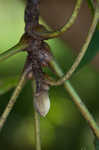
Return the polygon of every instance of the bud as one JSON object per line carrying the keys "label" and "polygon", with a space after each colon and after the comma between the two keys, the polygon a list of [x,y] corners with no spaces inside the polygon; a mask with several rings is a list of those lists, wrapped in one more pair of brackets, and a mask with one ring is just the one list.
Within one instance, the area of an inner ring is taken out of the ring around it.
{"label": "bud", "polygon": [[45,90],[41,91],[38,95],[34,96],[34,104],[35,108],[40,115],[44,117],[46,116],[49,111],[50,107],[50,100],[48,94],[48,90]]}

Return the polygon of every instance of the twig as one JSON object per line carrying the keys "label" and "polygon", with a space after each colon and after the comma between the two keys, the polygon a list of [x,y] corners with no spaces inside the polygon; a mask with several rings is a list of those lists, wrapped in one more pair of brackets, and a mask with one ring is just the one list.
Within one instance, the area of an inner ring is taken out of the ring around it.
{"label": "twig", "polygon": [[8,50],[3,53],[0,54],[0,62],[10,57],[11,56],[15,55],[17,53],[22,51],[26,46],[26,44],[24,43],[18,43],[18,44]]}
{"label": "twig", "polygon": [[94,1],[92,0],[87,0],[88,5],[91,11],[91,12],[93,16],[95,11]]}
{"label": "twig", "polygon": [[9,102],[4,111],[0,118],[0,131],[1,131],[3,127],[5,122],[6,122],[7,118],[11,111],[16,101],[17,97],[18,97],[25,82],[26,78],[26,72],[24,72],[15,90],[13,94],[12,95],[11,100],[10,98]]}
{"label": "twig", "polygon": [[[64,86],[65,88],[68,92],[72,98],[72,99],[78,108],[85,119],[88,123],[92,130],[95,136],[99,139],[99,129],[95,121],[85,105],[82,101],[79,96],[74,89],[68,80],[64,82]],[[49,64],[50,66],[54,72],[59,77],[63,76],[63,72],[62,71],[54,59],[53,62],[52,60]]]}
{"label": "twig", "polygon": [[96,28],[99,18],[99,8],[97,5],[95,13],[92,23],[92,24],[89,30],[87,37],[83,46],[81,49],[81,50],[75,61],[70,69],[64,76],[65,77],[60,77],[62,78],[57,81],[53,82],[54,81],[50,82],[49,83],[49,84],[55,86],[53,85],[57,86],[63,84],[64,81],[69,79],[71,76],[75,71],[79,65],[84,56],[86,52],[90,42],[92,38],[94,32]]}
{"label": "twig", "polygon": [[39,121],[39,117],[37,112],[34,107],[34,124],[35,138],[36,150],[41,150],[41,145],[40,136],[40,132]]}
{"label": "twig", "polygon": [[[35,142],[36,150],[41,150],[41,146],[40,135],[40,125],[39,116],[36,110],[35,105],[34,106],[34,126],[35,138]],[[32,84],[33,92],[33,96],[34,98],[34,94],[36,89],[36,84],[34,80]]]}
{"label": "twig", "polygon": [[75,7],[71,16],[66,24],[59,29],[55,31],[51,31],[39,32],[34,31],[32,32],[36,35],[47,39],[59,37],[62,33],[66,32],[74,23],[79,13],[81,5],[83,1],[84,0],[77,0]]}

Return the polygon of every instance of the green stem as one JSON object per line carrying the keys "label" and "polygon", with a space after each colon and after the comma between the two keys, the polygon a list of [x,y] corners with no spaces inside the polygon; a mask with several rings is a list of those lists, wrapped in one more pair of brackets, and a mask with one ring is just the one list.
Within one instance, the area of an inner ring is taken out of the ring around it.
{"label": "green stem", "polygon": [[51,38],[55,38],[59,36],[63,33],[67,31],[74,23],[79,13],[81,5],[83,0],[77,0],[74,10],[71,16],[66,24],[59,29],[55,31],[50,32],[52,31],[40,32],[36,32],[34,31],[33,33],[38,36],[39,34],[39,36],[44,38],[47,39]]}
{"label": "green stem", "polygon": [[0,131],[1,131],[3,127],[5,122],[6,122],[7,118],[11,111],[16,101],[16,100],[20,93],[25,82],[26,78],[26,72],[24,72],[19,82],[19,83],[16,88],[13,94],[12,95],[11,99],[9,100],[8,104],[5,109],[3,113],[0,118]]}
{"label": "green stem", "polygon": [[88,5],[91,11],[92,15],[94,15],[95,11],[94,3],[93,0],[87,0]]}
{"label": "green stem", "polygon": [[18,44],[8,50],[3,53],[0,54],[0,62],[10,57],[11,56],[15,55],[16,53],[20,52],[26,47],[25,43],[21,44],[23,43],[18,43]]}
{"label": "green stem", "polygon": [[34,126],[35,136],[35,140],[36,150],[41,150],[41,146],[40,135],[40,126],[38,125],[40,125],[39,121],[39,117],[37,112],[34,107]]}
{"label": "green stem", "polygon": [[71,76],[75,71],[79,65],[84,56],[86,52],[90,42],[92,38],[92,37],[97,25],[99,17],[99,11],[98,13],[99,7],[97,7],[96,10],[92,23],[92,24],[89,30],[87,37],[83,46],[81,49],[81,50],[75,61],[70,69],[64,76],[65,77],[63,77],[57,81],[55,82],[51,81],[53,82],[50,82],[50,85],[54,85],[57,86],[63,84],[64,81],[69,79]]}
{"label": "green stem", "polygon": [[[88,123],[96,137],[99,139],[99,129],[94,119],[83,102],[82,101],[79,96],[71,85],[69,81],[68,80],[64,82],[64,86],[65,88],[68,92],[72,98],[73,101],[76,105],[85,119]],[[52,69],[56,74],[58,77],[62,77],[63,76],[63,72],[62,71],[58,65],[55,61],[56,60],[52,60],[49,64]]]}
{"label": "green stem", "polygon": [[[40,123],[39,116],[36,110],[35,105],[34,106],[34,126],[35,138],[35,142],[36,150],[41,150],[41,146],[40,133]],[[36,90],[36,84],[35,80],[33,80],[32,84],[33,94],[33,98]]]}

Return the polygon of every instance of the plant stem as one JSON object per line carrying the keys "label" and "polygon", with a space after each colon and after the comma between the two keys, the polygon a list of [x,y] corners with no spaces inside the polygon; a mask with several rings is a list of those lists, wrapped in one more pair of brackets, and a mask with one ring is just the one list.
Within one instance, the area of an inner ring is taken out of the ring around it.
{"label": "plant stem", "polygon": [[95,11],[94,1],[92,0],[87,0],[88,5],[91,11],[91,12],[93,16]]}
{"label": "plant stem", "polygon": [[75,7],[71,16],[66,24],[59,29],[55,31],[51,31],[41,32],[37,32],[33,31],[34,34],[38,36],[38,35],[44,38],[46,38],[46,39],[59,37],[62,33],[66,32],[74,23],[79,13],[81,5],[83,1],[84,0],[77,0]]}
{"label": "plant stem", "polygon": [[[40,133],[40,123],[39,116],[36,110],[35,105],[34,106],[34,126],[35,138],[35,142],[36,150],[41,150],[41,146]],[[36,90],[36,84],[35,80],[33,80],[32,84],[33,94],[33,98]]]}
{"label": "plant stem", "polygon": [[25,43],[21,44],[23,43],[18,43],[18,44],[8,50],[3,53],[0,54],[0,62],[10,57],[11,56],[15,55],[17,53],[22,51],[22,48],[23,50],[26,46]]}
{"label": "plant stem", "polygon": [[[82,101],[79,96],[74,89],[68,80],[64,82],[64,86],[65,88],[68,92],[72,98],[73,101],[76,105],[85,119],[88,123],[92,130],[95,136],[99,139],[99,129],[95,121],[85,105]],[[52,60],[49,64],[52,69],[56,74],[58,77],[59,77],[63,76],[63,72],[62,71],[58,65],[55,60]]]}
{"label": "plant stem", "polygon": [[35,109],[34,107],[34,126],[35,136],[35,140],[36,150],[41,150],[41,146],[40,135],[40,125],[39,116],[36,110]]}
{"label": "plant stem", "polygon": [[7,118],[11,111],[16,101],[17,97],[18,97],[25,82],[26,78],[26,72],[24,72],[15,90],[13,94],[12,95],[11,99],[9,100],[8,104],[5,109],[3,113],[0,118],[0,131],[1,131],[3,127],[5,122],[6,122]]}
{"label": "plant stem", "polygon": [[83,46],[81,49],[81,50],[77,57],[75,61],[68,72],[62,77],[57,81],[53,82],[54,81],[50,82],[50,85],[52,85],[55,86],[53,85],[57,86],[63,84],[64,81],[69,79],[71,76],[75,71],[79,65],[84,56],[86,52],[90,42],[92,38],[94,32],[96,28],[99,18],[99,12],[98,11],[99,7],[97,7],[95,13],[92,23],[91,27],[90,27],[87,37]]}

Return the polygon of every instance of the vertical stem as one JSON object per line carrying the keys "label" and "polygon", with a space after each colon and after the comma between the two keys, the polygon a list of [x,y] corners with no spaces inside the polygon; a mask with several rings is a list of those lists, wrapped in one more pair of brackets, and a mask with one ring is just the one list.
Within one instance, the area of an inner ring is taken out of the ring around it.
{"label": "vertical stem", "polygon": [[41,150],[41,146],[40,135],[40,123],[39,116],[36,110],[35,109],[34,107],[34,124],[35,138],[35,142],[36,150]]}
{"label": "vertical stem", "polygon": [[25,21],[25,31],[28,35],[32,35],[34,28],[38,26],[39,24],[39,1],[41,0],[27,0],[27,2],[26,6],[24,19]]}
{"label": "vertical stem", "polygon": [[[68,92],[72,98],[73,102],[75,103],[77,107],[80,111],[83,116],[88,123],[92,130],[95,136],[99,139],[99,128],[96,123],[93,117],[90,113],[85,105],[82,101],[77,93],[72,86],[68,80],[64,82],[64,86],[65,88]],[[63,76],[63,72],[62,71],[58,65],[55,61],[56,60],[52,60],[49,64],[50,66],[56,74],[59,78],[60,77]]]}
{"label": "vertical stem", "polygon": [[[41,150],[41,146],[40,133],[40,119],[38,114],[35,108],[35,104],[34,106],[34,128],[35,138],[35,142],[36,150]],[[33,97],[36,90],[36,82],[34,79],[32,85],[33,93]]]}

